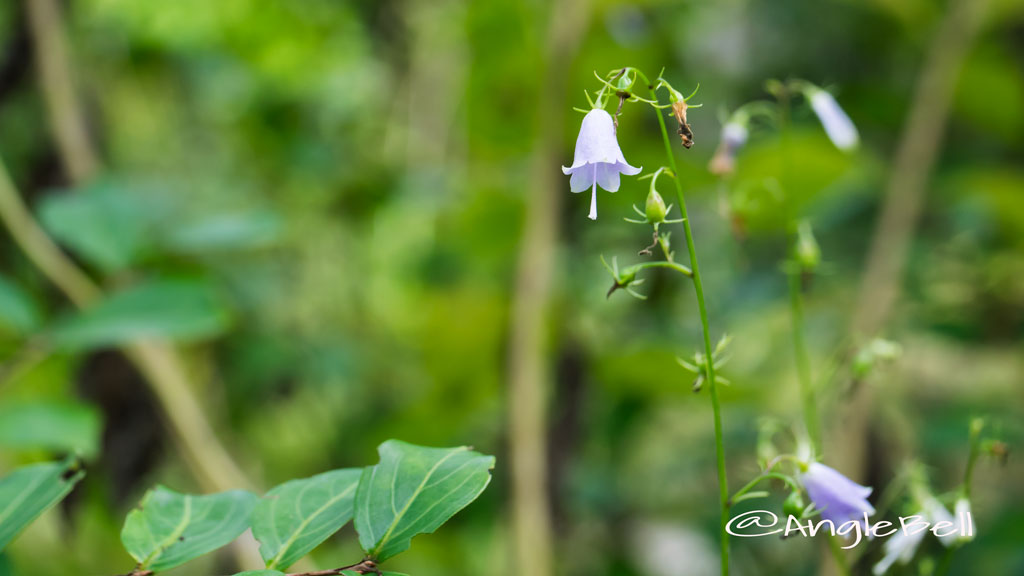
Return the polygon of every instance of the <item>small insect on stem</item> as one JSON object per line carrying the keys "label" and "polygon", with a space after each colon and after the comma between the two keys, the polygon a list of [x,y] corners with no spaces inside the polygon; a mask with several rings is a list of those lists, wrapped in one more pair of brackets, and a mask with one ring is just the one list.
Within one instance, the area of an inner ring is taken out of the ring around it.
{"label": "small insect on stem", "polygon": [[679,124],[677,132],[681,139],[683,146],[688,149],[692,147],[694,143],[693,133],[687,121],[687,105],[685,99],[681,99],[671,104],[673,114]]}

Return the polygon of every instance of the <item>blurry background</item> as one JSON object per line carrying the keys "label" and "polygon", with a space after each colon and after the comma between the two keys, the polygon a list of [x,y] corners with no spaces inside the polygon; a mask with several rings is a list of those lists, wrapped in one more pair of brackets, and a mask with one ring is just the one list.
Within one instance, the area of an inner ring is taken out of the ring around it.
{"label": "blurry background", "polygon": [[[0,471],[77,448],[87,455],[90,474],[64,505],[48,514],[0,556],[1,575],[112,575],[132,568],[117,539],[124,514],[150,485],[158,482],[185,492],[268,486],[332,468],[372,464],[377,444],[391,437],[426,445],[470,445],[499,457],[494,483],[479,501],[388,567],[419,576],[549,574],[544,547],[553,547],[555,575],[711,575],[716,569],[717,507],[709,404],[673,359],[700,347],[700,326],[689,285],[656,273],[642,288],[650,300],[604,296],[610,283],[598,256],[633,262],[650,231],[621,221],[646,196],[647,184],[628,177],[617,195],[600,192],[598,222],[586,220],[588,195],[571,195],[558,166],[570,163],[585,89],[596,88],[593,72],[629,65],[666,77],[685,94],[701,83],[690,118],[697,146],[677,152],[705,277],[713,333],[734,336],[723,396],[732,488],[754,475],[758,419],[771,415],[792,423],[799,415],[784,274],[787,223],[772,183],[782,149],[772,131],[755,129],[728,187],[705,169],[717,142],[723,112],[761,96],[766,78],[802,77],[830,88],[861,130],[864,146],[853,156],[835,151],[806,107],[797,102],[786,148],[798,167],[782,184],[815,228],[827,266],[808,288],[806,313],[814,372],[833,415],[851,394],[848,354],[877,334],[901,344],[904,354],[855,385],[874,392],[861,420],[830,417],[826,461],[841,462],[847,445],[862,445],[866,457],[844,469],[881,491],[908,457],[926,463],[936,492],[955,489],[966,461],[968,419],[987,414],[1010,444],[1021,444],[1024,394],[1024,3],[992,0],[978,36],[953,44],[949,113],[940,105],[936,162],[918,166],[925,181],[921,214],[897,227],[910,235],[909,255],[893,279],[903,296],[868,335],[853,331],[868,253],[919,79],[950,8],[937,0],[731,0],[716,2],[325,0],[73,0],[66,2],[0,1],[0,155],[18,192],[47,232],[108,296],[78,290],[91,313],[78,313],[67,294],[25,256],[6,227],[0,238]],[[956,556],[952,574],[1024,574],[1024,468],[1013,456],[1005,467],[984,460],[976,475],[974,508],[979,537]],[[820,549],[809,542],[769,538],[733,541],[737,574],[814,574]],[[628,161],[649,171],[665,162],[655,116],[648,106],[628,105],[618,136]],[[312,555],[320,568],[349,563],[360,555],[350,526]],[[182,567],[175,574],[226,574],[236,567],[228,553]],[[141,349],[138,338],[155,333],[176,345]],[[522,528],[517,565],[512,519]],[[864,570],[877,555],[877,543],[865,550]]]}

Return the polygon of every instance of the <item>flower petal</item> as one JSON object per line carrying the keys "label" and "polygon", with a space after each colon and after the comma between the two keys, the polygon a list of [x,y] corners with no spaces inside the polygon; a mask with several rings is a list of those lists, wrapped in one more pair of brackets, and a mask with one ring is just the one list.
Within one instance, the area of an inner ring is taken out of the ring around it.
{"label": "flower petal", "polygon": [[572,170],[570,181],[570,190],[574,193],[578,193],[590,189],[593,185],[596,177],[593,165],[586,165]]}
{"label": "flower petal", "polygon": [[616,165],[612,164],[603,163],[597,165],[597,182],[602,188],[610,192],[617,192],[620,186],[620,176]]}

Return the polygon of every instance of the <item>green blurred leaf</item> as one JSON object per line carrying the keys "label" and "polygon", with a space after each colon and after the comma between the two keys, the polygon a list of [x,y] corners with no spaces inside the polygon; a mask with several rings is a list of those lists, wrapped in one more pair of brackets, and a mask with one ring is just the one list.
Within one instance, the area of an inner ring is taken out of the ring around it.
{"label": "green blurred leaf", "polygon": [[106,272],[115,272],[129,267],[147,252],[151,244],[152,227],[159,217],[166,215],[166,210],[153,195],[114,181],[102,181],[85,188],[46,197],[39,208],[39,217],[46,230],[75,253]]}
{"label": "green blurred leaf", "polygon": [[76,453],[87,458],[95,456],[98,451],[101,428],[101,418],[96,409],[91,406],[70,402],[34,402],[5,405],[0,406],[0,445],[18,449],[32,449],[39,448]]}
{"label": "green blurred leaf", "polygon": [[352,518],[356,487],[362,474],[362,469],[340,469],[303,479],[289,481],[270,490],[259,502],[253,512],[252,521],[253,536],[261,543],[259,550],[268,568],[287,568],[339,530]]}
{"label": "green blurred leaf", "polygon": [[17,469],[6,477],[0,480],[0,550],[4,549],[15,536],[45,511],[63,499],[85,474],[76,458],[69,458],[62,462],[31,465]]}
{"label": "green blurred leaf", "polygon": [[40,313],[36,304],[28,294],[18,286],[12,283],[0,275],[0,327],[6,327],[19,334],[25,334],[30,332],[38,326],[40,319]]}
{"label": "green blurred leaf", "polygon": [[251,213],[215,215],[196,222],[173,228],[165,241],[169,248],[182,252],[200,254],[212,251],[221,251],[242,250],[262,247],[271,243],[278,235],[280,224],[279,220],[274,214],[267,212],[251,212]]}
{"label": "green blurred leaf", "polygon": [[181,341],[191,341],[211,337],[223,332],[230,325],[230,313],[211,285],[202,281],[162,280],[143,283],[111,296],[91,308],[60,324],[52,331],[51,336],[57,346],[75,349],[114,345],[145,338],[162,338]]}
{"label": "green blurred leaf", "polygon": [[268,569],[264,569],[262,570],[251,570],[235,574],[234,576],[287,576],[284,572]]}
{"label": "green blurred leaf", "polygon": [[202,496],[180,494],[158,485],[146,494],[138,506],[128,514],[121,535],[122,542],[129,553],[139,564],[139,568],[160,571],[175,567],[230,543],[248,527],[251,512],[258,498],[251,493],[237,490]]}
{"label": "green blurred leaf", "polygon": [[490,482],[490,471],[495,465],[495,458],[472,451],[469,447],[447,448],[425,448],[390,439],[378,448],[381,460],[376,466],[365,468],[357,491],[355,523],[361,544],[370,557],[383,561],[407,549],[413,537],[422,533],[431,533],[479,496]]}

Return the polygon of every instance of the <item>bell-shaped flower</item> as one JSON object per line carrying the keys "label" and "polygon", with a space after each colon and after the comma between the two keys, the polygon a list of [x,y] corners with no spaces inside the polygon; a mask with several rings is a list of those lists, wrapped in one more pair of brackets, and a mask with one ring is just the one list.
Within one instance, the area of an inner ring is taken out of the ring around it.
{"label": "bell-shaped flower", "polygon": [[709,170],[713,175],[724,176],[733,172],[737,153],[746,142],[748,137],[748,129],[744,123],[735,120],[731,120],[723,126],[719,143],[709,164]]}
{"label": "bell-shaped flower", "polygon": [[814,505],[815,510],[819,510],[823,519],[832,521],[837,527],[846,522],[853,521],[865,522],[865,513],[869,516],[874,514],[875,510],[866,498],[872,493],[872,488],[859,485],[832,468],[817,462],[813,462],[808,465],[806,470],[800,474],[800,480]]}
{"label": "bell-shaped flower", "polygon": [[[962,499],[957,502],[957,517],[955,518],[939,501],[929,494],[921,497],[921,509],[916,515],[933,527],[943,523],[944,531],[941,535],[936,533],[936,536],[945,547],[950,547],[962,541],[961,520],[967,517],[960,503],[968,500]],[[913,558],[918,547],[930,530],[922,527],[911,530],[901,529],[885,541],[883,558],[873,567],[872,572],[875,576],[882,576],[897,562],[902,565],[908,564]]]}
{"label": "bell-shaped flower", "polygon": [[617,192],[620,185],[620,174],[633,175],[638,174],[642,169],[628,165],[617,142],[614,123],[611,115],[603,109],[597,108],[587,113],[583,120],[576,144],[574,159],[571,167],[562,167],[563,173],[570,176],[570,189],[574,194],[590,189],[592,193],[589,218],[593,220],[597,218],[596,198],[598,185],[609,192]]}
{"label": "bell-shaped flower", "polygon": [[960,497],[955,504],[954,511],[958,527],[962,527],[965,522],[967,526],[966,530],[961,529],[957,535],[956,543],[963,543],[968,542],[974,539],[973,521],[971,515],[971,508],[970,501],[964,497]]}
{"label": "bell-shaped flower", "polygon": [[883,557],[872,569],[873,576],[882,576],[897,562],[902,565],[908,564],[913,558],[921,542],[928,531],[922,528],[915,531],[899,530],[885,540]]}
{"label": "bell-shaped flower", "polygon": [[817,87],[808,85],[805,89],[805,93],[813,110],[822,124],[829,138],[838,149],[845,151],[853,151],[859,144],[859,136],[858,131],[849,117],[831,94]]}

